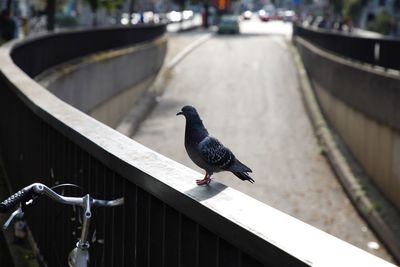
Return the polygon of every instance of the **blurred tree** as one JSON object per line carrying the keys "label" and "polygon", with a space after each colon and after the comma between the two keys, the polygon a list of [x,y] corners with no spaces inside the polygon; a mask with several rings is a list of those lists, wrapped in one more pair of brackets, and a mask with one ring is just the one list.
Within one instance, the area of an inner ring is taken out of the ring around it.
{"label": "blurred tree", "polygon": [[375,19],[368,24],[368,29],[382,34],[387,35],[391,32],[392,28],[392,19],[389,13],[385,8],[381,8],[379,12],[376,16]]}
{"label": "blurred tree", "polygon": [[343,6],[343,0],[330,0],[330,3],[333,7],[335,15],[336,14],[342,14]]}
{"label": "blurred tree", "polygon": [[46,10],[47,20],[46,26],[48,31],[53,31],[55,26],[55,18],[56,4],[56,0],[47,0]]}
{"label": "blurred tree", "polygon": [[89,5],[91,9],[92,13],[92,26],[96,26],[97,24],[97,12],[99,5],[99,0],[85,0]]}
{"label": "blurred tree", "polygon": [[330,5],[333,7],[334,14],[336,15],[340,15],[346,23],[351,23],[351,21],[358,21],[358,17],[360,16],[361,8],[364,0],[329,0]]}
{"label": "blurred tree", "polygon": [[393,0],[393,5],[396,13],[399,13],[400,11],[400,0]]}
{"label": "blurred tree", "polygon": [[208,17],[209,19],[209,4],[208,0],[205,0],[203,3],[203,12],[202,17],[203,23],[202,21],[203,27],[207,29],[209,26]]}
{"label": "blurred tree", "polygon": [[132,24],[133,15],[134,11],[135,0],[130,0],[129,5],[129,23]]}
{"label": "blurred tree", "polygon": [[174,1],[179,7],[180,11],[183,11],[185,9],[185,5],[187,1],[185,0],[174,0]]}
{"label": "blurred tree", "polygon": [[10,11],[11,9],[12,0],[7,0],[6,7],[6,9]]}
{"label": "blurred tree", "polygon": [[393,33],[398,36],[400,33],[399,21],[400,19],[400,0],[395,0],[393,1],[394,9],[394,13],[393,27],[394,25]]}
{"label": "blurred tree", "polygon": [[[397,34],[397,20],[399,19],[400,11],[400,0],[393,0],[391,1],[394,13],[391,15],[384,7],[386,0],[379,0],[379,5],[383,7],[376,14],[370,13],[371,18],[370,19],[367,26],[368,29],[374,31],[384,34]],[[335,14],[340,15],[346,20],[358,21],[362,7],[364,7],[368,4],[369,0],[329,0],[330,5],[333,7]]]}
{"label": "blurred tree", "polygon": [[100,7],[105,8],[106,10],[110,12],[114,10],[119,6],[121,5],[123,0],[85,0],[89,5],[92,11],[92,16],[93,14],[92,21],[92,26],[96,26],[97,24],[97,12]]}
{"label": "blurred tree", "polygon": [[101,0],[100,2],[100,6],[104,8],[108,11],[110,11],[110,12],[115,10],[119,7],[120,7],[123,1],[124,0]]}
{"label": "blurred tree", "polygon": [[343,0],[342,16],[345,17],[349,17],[353,19],[353,20],[359,15],[361,7],[361,1],[359,0]]}

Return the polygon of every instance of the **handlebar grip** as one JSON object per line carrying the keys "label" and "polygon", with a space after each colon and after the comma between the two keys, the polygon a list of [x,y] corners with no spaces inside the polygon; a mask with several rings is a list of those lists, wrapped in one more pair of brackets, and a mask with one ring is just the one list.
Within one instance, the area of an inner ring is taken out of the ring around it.
{"label": "handlebar grip", "polygon": [[17,204],[24,201],[28,201],[32,196],[32,187],[26,187],[17,192],[5,200],[1,203],[0,204],[0,212],[4,213],[6,212],[12,208]]}

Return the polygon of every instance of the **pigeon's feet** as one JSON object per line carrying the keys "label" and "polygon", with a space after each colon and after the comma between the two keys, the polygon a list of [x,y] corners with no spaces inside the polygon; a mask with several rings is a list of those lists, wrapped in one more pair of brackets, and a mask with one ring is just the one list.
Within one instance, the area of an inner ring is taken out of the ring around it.
{"label": "pigeon's feet", "polygon": [[206,174],[207,175],[203,178],[205,179],[200,180],[196,180],[197,185],[206,185],[206,184],[208,185],[211,181],[211,180],[210,176]]}

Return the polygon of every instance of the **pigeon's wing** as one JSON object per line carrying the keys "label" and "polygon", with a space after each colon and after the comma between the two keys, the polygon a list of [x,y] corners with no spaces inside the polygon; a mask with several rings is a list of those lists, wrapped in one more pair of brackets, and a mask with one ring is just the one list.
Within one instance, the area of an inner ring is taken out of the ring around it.
{"label": "pigeon's wing", "polygon": [[215,138],[208,136],[201,141],[198,146],[199,151],[201,156],[206,163],[215,168],[215,167],[219,168],[223,170],[228,168],[231,164],[235,162],[235,157],[229,149],[225,147]]}

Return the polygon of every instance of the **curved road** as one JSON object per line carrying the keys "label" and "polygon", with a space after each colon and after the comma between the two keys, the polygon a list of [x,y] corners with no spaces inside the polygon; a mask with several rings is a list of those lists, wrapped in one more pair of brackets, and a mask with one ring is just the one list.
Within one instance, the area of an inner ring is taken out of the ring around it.
{"label": "curved road", "polygon": [[[382,247],[374,249],[368,247],[379,242],[352,206],[322,154],[302,102],[296,71],[286,40],[290,31],[290,25],[276,22],[265,23],[252,20],[241,24],[242,34],[237,36],[213,36],[194,50],[175,66],[165,92],[154,110],[145,121],[133,138],[137,141],[183,164],[201,172],[203,172],[189,160],[183,145],[185,118],[174,116],[183,105],[190,104],[196,107],[210,133],[232,149],[239,159],[253,169],[254,184],[242,182],[230,173],[218,173],[212,177],[263,202],[361,248],[386,259],[391,259]],[[201,37],[207,33],[199,31],[180,34],[171,34],[167,61],[191,42]]]}

